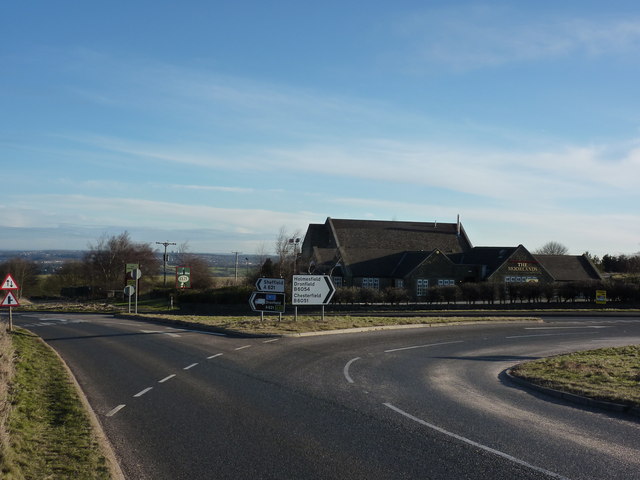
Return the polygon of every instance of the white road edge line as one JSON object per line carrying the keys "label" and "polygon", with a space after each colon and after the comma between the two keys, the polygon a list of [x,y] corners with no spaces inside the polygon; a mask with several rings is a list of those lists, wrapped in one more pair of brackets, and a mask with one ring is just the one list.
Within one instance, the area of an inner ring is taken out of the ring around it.
{"label": "white road edge line", "polygon": [[139,392],[132,397],[136,398],[140,397],[150,391],[154,387],[149,387]]}
{"label": "white road edge line", "polygon": [[352,378],[349,373],[349,369],[352,363],[356,361],[361,359],[361,357],[357,357],[352,359],[348,362],[346,364],[344,367],[343,372],[344,376],[348,383],[354,384],[354,381]]}
{"label": "white road edge line", "polygon": [[172,374],[168,376],[159,381],[158,383],[163,383],[177,376],[175,375],[177,374]]}
{"label": "white road edge line", "polygon": [[505,453],[451,432],[427,422],[400,409],[389,403],[382,403],[388,408],[404,416],[409,419],[443,434],[496,455],[517,464],[533,470],[547,475],[553,478],[564,480],[569,480],[568,478],[559,474],[531,464]]}
{"label": "white road edge line", "polygon": [[274,338],[276,339],[271,339],[263,341],[263,343],[270,343],[275,342],[280,340],[280,338]]}
{"label": "white road edge line", "polygon": [[387,350],[384,351],[384,353],[388,353],[413,349],[430,347],[434,346],[445,345],[460,343],[464,343],[464,341],[453,341],[449,342],[435,343],[433,344],[419,345],[399,348]]}
{"label": "white road edge line", "polygon": [[588,335],[594,335],[599,333],[597,332],[582,332],[578,333],[557,333],[551,334],[553,333],[543,334],[534,334],[526,335],[508,336],[504,338],[508,339],[526,338],[537,337],[560,336],[565,336]]}
{"label": "white road edge line", "polygon": [[194,363],[190,365],[187,365],[189,366],[183,368],[183,370],[188,370],[198,365],[198,363]]}
{"label": "white road edge line", "polygon": [[126,406],[125,404],[120,404],[122,405],[119,405],[110,411],[105,415],[108,417],[112,417]]}
{"label": "white road edge line", "polygon": [[528,330],[551,330],[572,329],[592,329],[611,328],[610,326],[594,325],[590,326],[586,325],[588,326],[583,326],[561,327],[526,327],[523,329]]}
{"label": "white road edge line", "polygon": [[206,358],[208,359],[212,359],[223,355],[223,353],[220,353],[212,355],[208,357]]}

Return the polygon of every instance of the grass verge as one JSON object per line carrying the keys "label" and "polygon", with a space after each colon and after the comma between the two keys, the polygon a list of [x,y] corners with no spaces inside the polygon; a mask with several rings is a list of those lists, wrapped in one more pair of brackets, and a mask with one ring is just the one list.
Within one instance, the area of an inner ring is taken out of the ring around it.
{"label": "grass verge", "polygon": [[22,329],[16,329],[11,335],[12,346],[3,345],[3,354],[12,353],[14,358],[14,370],[7,394],[8,411],[4,423],[4,433],[0,463],[0,476],[5,480],[58,478],[91,479],[111,479],[109,464],[101,449],[90,418],[64,365],[55,353],[39,338]]}
{"label": "grass verge", "polygon": [[297,322],[293,316],[283,316],[281,321],[277,315],[265,315],[264,321],[260,321],[260,316],[243,317],[225,316],[174,315],[164,314],[139,314],[135,317],[162,320],[173,322],[183,322],[210,326],[226,330],[249,334],[277,335],[294,334],[313,332],[324,332],[336,330],[356,328],[381,328],[402,325],[416,325],[449,324],[468,322],[536,321],[540,319],[529,317],[427,317],[421,316],[411,317],[342,315],[331,315],[322,320],[320,314],[313,316],[299,314]]}
{"label": "grass verge", "polygon": [[605,348],[556,356],[524,363],[517,366],[510,370],[512,374],[530,382],[544,387],[589,397],[594,399],[633,406],[640,407],[640,345],[633,346]]}

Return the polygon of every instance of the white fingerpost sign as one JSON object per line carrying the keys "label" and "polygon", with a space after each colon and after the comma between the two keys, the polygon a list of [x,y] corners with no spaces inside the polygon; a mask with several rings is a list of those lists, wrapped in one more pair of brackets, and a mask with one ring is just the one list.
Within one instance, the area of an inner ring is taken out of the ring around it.
{"label": "white fingerpost sign", "polygon": [[256,282],[255,287],[260,292],[285,293],[285,280],[282,278],[259,278]]}
{"label": "white fingerpost sign", "polygon": [[294,275],[292,283],[292,305],[325,305],[329,303],[335,292],[335,287],[332,282],[330,276],[324,275]]}

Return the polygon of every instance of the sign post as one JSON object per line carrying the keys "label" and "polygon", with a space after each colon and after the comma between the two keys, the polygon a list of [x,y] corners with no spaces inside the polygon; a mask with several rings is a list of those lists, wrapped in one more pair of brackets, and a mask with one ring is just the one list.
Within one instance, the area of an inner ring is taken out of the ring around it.
{"label": "sign post", "polygon": [[324,322],[324,306],[330,302],[336,290],[330,276],[326,275],[294,275],[292,282],[292,304],[296,306],[296,322],[297,320],[297,305],[322,305],[322,319]]}
{"label": "sign post", "polygon": [[132,278],[135,282],[135,287],[133,287],[135,292],[135,314],[139,313],[138,312],[138,301],[139,281],[140,277],[141,279],[142,274],[141,270],[138,268],[136,268],[131,271],[131,276]]}
{"label": "sign post", "polygon": [[180,266],[176,268],[176,288],[183,289],[191,288],[191,271],[190,267],[184,266]]}
{"label": "sign post", "polygon": [[285,280],[281,278],[259,278],[255,284],[257,291],[253,292],[249,301],[251,307],[253,311],[259,311],[261,315],[261,321],[264,321],[264,313],[278,313],[281,321],[285,308],[286,299],[285,296]]}
{"label": "sign post", "polygon": [[132,285],[128,285],[124,288],[124,292],[128,297],[128,313],[131,313],[131,298],[135,292],[137,290]]}
{"label": "sign post", "polygon": [[1,289],[7,292],[0,306],[9,308],[9,325],[8,329],[10,332],[13,330],[12,313],[12,308],[15,306],[19,306],[19,302],[13,294],[13,291],[19,290],[19,286],[13,279],[11,274],[8,274],[5,278],[2,284]]}

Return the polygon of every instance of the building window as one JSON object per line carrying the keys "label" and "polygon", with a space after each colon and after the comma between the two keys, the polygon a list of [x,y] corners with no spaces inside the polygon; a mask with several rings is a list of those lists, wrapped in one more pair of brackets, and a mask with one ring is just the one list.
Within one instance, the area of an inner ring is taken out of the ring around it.
{"label": "building window", "polygon": [[335,287],[342,287],[343,285],[343,277],[336,276],[332,276],[334,277],[331,277],[333,283]]}
{"label": "building window", "polygon": [[395,279],[395,288],[404,288],[404,280],[402,279]]}
{"label": "building window", "polygon": [[525,277],[517,276],[505,276],[504,279],[506,283],[535,283],[539,282],[539,278],[535,276],[523,276]]}
{"label": "building window", "polygon": [[420,279],[420,278],[416,280],[416,295],[419,296],[426,296],[427,290],[429,286],[429,282],[428,279]]}
{"label": "building window", "polygon": [[365,288],[369,288],[377,290],[379,289],[379,278],[363,278],[362,281],[362,287]]}
{"label": "building window", "polygon": [[455,280],[447,279],[439,279],[438,282],[438,286],[451,286],[455,285]]}

